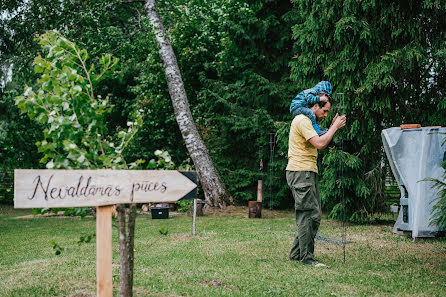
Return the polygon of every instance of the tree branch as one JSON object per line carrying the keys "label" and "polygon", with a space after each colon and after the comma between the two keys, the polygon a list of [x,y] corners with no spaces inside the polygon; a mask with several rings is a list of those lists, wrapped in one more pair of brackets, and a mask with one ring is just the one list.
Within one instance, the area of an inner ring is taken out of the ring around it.
{"label": "tree branch", "polygon": [[89,96],[91,100],[95,100],[94,95],[93,85],[91,81],[90,76],[88,72],[87,68],[78,51],[76,48],[75,44],[70,41],[60,34],[56,32],[60,37],[62,39],[73,49],[76,54],[76,56],[81,63],[81,67],[82,69],[85,73],[90,86],[91,95],[87,87],[87,96]]}

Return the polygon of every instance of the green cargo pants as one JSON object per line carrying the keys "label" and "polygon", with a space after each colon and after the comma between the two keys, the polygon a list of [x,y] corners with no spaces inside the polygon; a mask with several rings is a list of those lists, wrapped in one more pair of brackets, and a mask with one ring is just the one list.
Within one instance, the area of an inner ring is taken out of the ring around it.
{"label": "green cargo pants", "polygon": [[320,224],[321,218],[321,205],[318,184],[318,174],[311,171],[286,171],[286,176],[287,182],[292,192],[295,202],[295,208],[297,232],[293,245],[290,252],[290,259],[300,261],[304,264],[312,264],[317,261],[314,256],[314,240]]}

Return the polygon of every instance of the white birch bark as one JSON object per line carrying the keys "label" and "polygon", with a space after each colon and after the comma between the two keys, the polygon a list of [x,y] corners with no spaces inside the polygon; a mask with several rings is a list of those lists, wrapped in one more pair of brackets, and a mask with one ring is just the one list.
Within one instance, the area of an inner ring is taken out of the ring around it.
{"label": "white birch bark", "polygon": [[159,15],[155,9],[155,0],[147,0],[145,6],[146,11],[156,37],[158,44],[159,54],[163,63],[169,91],[174,109],[175,116],[184,141],[196,168],[205,196],[206,201],[212,206],[224,207],[229,204],[229,196],[211,160],[207,149],[195,125],[189,106],[187,97],[178,64],[174,53]]}

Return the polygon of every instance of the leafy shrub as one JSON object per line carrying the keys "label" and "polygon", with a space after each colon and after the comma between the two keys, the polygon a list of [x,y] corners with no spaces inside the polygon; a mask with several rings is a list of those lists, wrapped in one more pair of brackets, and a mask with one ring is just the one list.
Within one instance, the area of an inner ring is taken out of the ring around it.
{"label": "leafy shrub", "polygon": [[13,188],[13,171],[5,168],[1,170],[0,175],[0,203],[13,204],[14,189]]}
{"label": "leafy shrub", "polygon": [[94,232],[90,234],[82,235],[80,236],[78,242],[77,240],[78,245],[87,244],[85,243],[89,243],[93,240],[92,239],[96,237],[96,236],[95,232]]}
{"label": "leafy shrub", "polygon": [[193,200],[181,200],[177,202],[178,208],[176,209],[180,212],[191,212],[193,209]]}
{"label": "leafy shrub", "polygon": [[39,151],[45,155],[40,161],[49,169],[62,169],[75,168],[100,169],[104,168],[119,169],[133,168],[127,165],[123,153],[142,124],[142,115],[139,109],[134,110],[127,120],[127,128],[122,128],[115,132],[110,134],[105,124],[105,118],[111,111],[113,107],[109,102],[108,96],[103,97],[99,92],[97,86],[103,80],[117,67],[118,59],[106,54],[99,59],[99,66],[92,64],[88,65],[88,54],[86,50],[80,49],[73,43],[55,31],[49,31],[39,37],[39,42],[42,47],[44,56],[38,55],[34,61],[35,72],[41,75],[38,81],[40,89],[35,92],[32,87],[25,86],[24,95],[16,97],[16,103],[20,110],[39,123],[44,127],[44,139],[36,143]]}
{"label": "leafy shrub", "polygon": [[53,253],[56,255],[60,255],[63,250],[64,252],[65,248],[59,245],[55,240],[51,240],[50,243],[50,244],[52,247]]}
{"label": "leafy shrub", "polygon": [[34,208],[33,210],[33,214],[34,216],[39,215],[43,215],[47,213],[52,213],[56,215],[60,212],[64,212],[63,213],[64,216],[79,216],[82,218],[93,213],[92,208],[90,207],[78,207],[74,208]]}

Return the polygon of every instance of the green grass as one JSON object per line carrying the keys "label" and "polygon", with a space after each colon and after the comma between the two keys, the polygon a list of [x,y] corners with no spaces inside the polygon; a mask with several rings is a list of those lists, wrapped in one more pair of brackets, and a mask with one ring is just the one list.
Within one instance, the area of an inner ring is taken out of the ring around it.
{"label": "green grass", "polygon": [[[191,236],[192,218],[183,214],[171,215],[168,220],[152,220],[150,216],[138,216],[136,227],[134,289],[135,296],[446,296],[446,238],[414,240],[391,233],[392,225],[347,226],[347,239],[354,242],[347,245],[346,261],[344,265],[342,248],[329,244],[328,248],[316,243],[316,256],[329,268],[315,268],[288,261],[288,252],[293,239],[295,229],[293,212],[275,212],[272,220],[268,212],[264,213],[264,219],[247,219],[247,208],[233,208],[222,214],[209,214],[197,220],[197,236]],[[81,235],[95,232],[95,218],[23,217],[30,214],[31,210],[15,210],[10,207],[1,207],[0,212],[0,296],[96,296],[95,263],[96,259],[95,242],[78,246],[77,241]],[[114,228],[113,263],[114,296],[119,296],[119,251],[116,228]],[[321,235],[341,239],[342,225],[336,222],[323,219],[321,226]],[[50,243],[52,239],[65,249],[60,256],[54,255]],[[168,235],[163,235],[158,231],[163,227],[168,229]]]}

